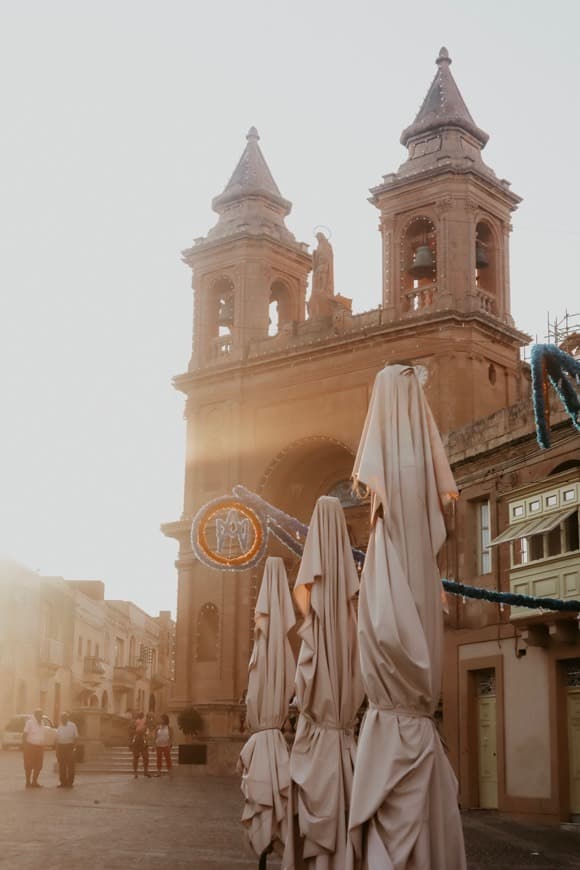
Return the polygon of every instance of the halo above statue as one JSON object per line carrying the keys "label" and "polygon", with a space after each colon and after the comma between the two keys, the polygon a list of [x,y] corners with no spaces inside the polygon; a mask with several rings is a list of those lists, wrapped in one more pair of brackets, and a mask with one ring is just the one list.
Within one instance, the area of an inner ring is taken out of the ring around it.
{"label": "halo above statue", "polygon": [[315,237],[318,233],[322,233],[328,241],[332,238],[332,231],[328,226],[324,225],[316,225],[312,231]]}

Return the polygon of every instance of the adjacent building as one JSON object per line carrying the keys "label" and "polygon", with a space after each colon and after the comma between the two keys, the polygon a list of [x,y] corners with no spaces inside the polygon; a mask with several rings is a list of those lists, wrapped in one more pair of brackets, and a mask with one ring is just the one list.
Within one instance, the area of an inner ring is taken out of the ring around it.
{"label": "adjacent building", "polygon": [[38,705],[55,723],[64,709],[91,723],[91,737],[107,741],[126,731],[126,719],[135,710],[156,714],[168,709],[174,675],[174,623],[168,610],[153,618],[131,602],[105,599],[105,585],[99,581],[66,581],[61,578],[43,577],[15,563],[4,562],[0,566],[0,680],[3,690],[0,700],[0,728],[15,713],[29,712]]}

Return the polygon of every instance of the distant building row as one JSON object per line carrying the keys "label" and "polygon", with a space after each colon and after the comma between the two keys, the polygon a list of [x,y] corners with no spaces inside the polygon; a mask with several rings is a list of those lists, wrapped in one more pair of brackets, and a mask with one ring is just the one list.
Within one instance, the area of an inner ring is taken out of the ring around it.
{"label": "distant building row", "polygon": [[133,710],[157,713],[167,709],[174,676],[174,624],[168,611],[161,611],[158,617],[151,617],[131,602],[105,599],[105,585],[98,581],[66,581],[61,578],[43,577],[15,563],[2,562],[0,569],[0,728],[13,715],[40,707],[55,723],[63,710],[89,714],[94,723],[91,733],[104,739],[118,731]]}

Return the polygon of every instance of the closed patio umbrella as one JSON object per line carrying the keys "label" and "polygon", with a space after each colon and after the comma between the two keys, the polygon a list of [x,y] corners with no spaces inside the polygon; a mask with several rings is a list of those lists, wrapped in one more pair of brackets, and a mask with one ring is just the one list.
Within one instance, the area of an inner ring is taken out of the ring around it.
{"label": "closed patio umbrella", "polygon": [[307,868],[311,870],[344,870],[347,839],[347,824],[355,755],[354,723],[363,697],[357,639],[355,598],[359,585],[343,512],[338,498],[321,497],[315,506],[294,591],[294,597],[305,619],[299,630],[301,644],[296,675],[296,696],[300,713],[291,758],[292,791],[288,840],[282,863],[283,868]]}
{"label": "closed patio umbrella", "polygon": [[288,746],[281,730],[288,713],[288,706],[294,691],[295,659],[287,636],[296,620],[283,559],[276,557],[268,557],[255,610],[255,636],[253,649],[249,664],[249,680],[246,698],[247,710],[246,718],[249,729],[253,732],[240,753],[238,768],[242,775],[241,789],[245,799],[242,821],[247,830],[249,841],[257,856],[265,855],[272,848],[280,854],[283,850],[287,834],[287,803],[290,783]]}
{"label": "closed patio umbrella", "polygon": [[460,816],[457,803],[457,782],[438,735],[433,717],[439,701],[441,686],[443,621],[437,555],[446,537],[443,505],[458,494],[438,431],[414,368],[396,364],[383,369],[376,379],[354,469],[354,480],[366,485],[372,493],[371,532],[361,583],[359,606],[359,636],[362,676],[369,702],[359,739],[349,822],[349,853],[346,867],[368,870],[464,870],[466,865]]}

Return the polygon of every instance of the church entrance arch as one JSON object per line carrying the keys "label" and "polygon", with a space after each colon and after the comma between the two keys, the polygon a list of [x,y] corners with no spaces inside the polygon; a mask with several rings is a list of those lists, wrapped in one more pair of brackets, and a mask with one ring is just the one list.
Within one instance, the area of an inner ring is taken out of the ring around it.
{"label": "church entrance arch", "polygon": [[260,483],[259,490],[260,495],[272,504],[304,522],[308,523],[317,498],[330,492],[337,484],[350,478],[355,456],[354,450],[338,440],[327,436],[312,436],[293,443],[279,453],[266,470]]}
{"label": "church entrance arch", "polygon": [[[355,448],[329,436],[314,436],[292,443],[278,455],[266,470],[260,483],[259,492],[267,501],[304,523],[308,523],[317,499],[323,495],[331,495],[339,498],[344,509],[352,545],[365,548],[368,540],[368,528],[369,510],[367,502],[358,498],[353,492],[350,483],[355,456]],[[285,556],[289,555],[286,551],[279,554]]]}

